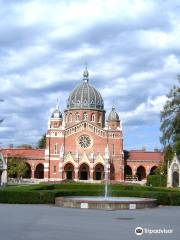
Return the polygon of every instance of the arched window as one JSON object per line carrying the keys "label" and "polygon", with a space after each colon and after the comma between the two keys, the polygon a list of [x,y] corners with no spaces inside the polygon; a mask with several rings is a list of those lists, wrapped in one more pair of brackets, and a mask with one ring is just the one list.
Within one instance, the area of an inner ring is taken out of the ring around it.
{"label": "arched window", "polygon": [[80,117],[79,113],[76,113],[75,116],[75,121],[78,122],[80,121]]}
{"label": "arched window", "polygon": [[94,122],[95,122],[95,114],[92,114],[91,117],[91,121]]}
{"label": "arched window", "polygon": [[115,155],[115,144],[112,144],[112,154]]}
{"label": "arched window", "polygon": [[88,120],[88,114],[85,112],[83,115],[83,120]]}
{"label": "arched window", "polygon": [[72,122],[72,114],[70,112],[69,117],[69,122]]}
{"label": "arched window", "polygon": [[57,143],[55,143],[54,148],[54,154],[57,154]]}

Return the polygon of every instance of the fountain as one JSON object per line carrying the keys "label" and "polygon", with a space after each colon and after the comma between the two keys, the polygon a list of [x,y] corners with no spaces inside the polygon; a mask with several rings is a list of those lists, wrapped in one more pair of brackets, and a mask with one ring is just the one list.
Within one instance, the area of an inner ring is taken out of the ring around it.
{"label": "fountain", "polygon": [[112,197],[108,196],[109,178],[109,168],[110,170],[109,161],[109,154],[108,145],[105,150],[105,161],[104,165],[105,179],[104,177],[105,185],[104,196],[102,197],[94,197],[90,196],[86,197],[58,197],[55,199],[55,203],[57,206],[64,207],[75,208],[94,209],[112,210],[129,209],[136,209],[149,208],[157,206],[157,204],[156,199],[143,198],[133,197]]}

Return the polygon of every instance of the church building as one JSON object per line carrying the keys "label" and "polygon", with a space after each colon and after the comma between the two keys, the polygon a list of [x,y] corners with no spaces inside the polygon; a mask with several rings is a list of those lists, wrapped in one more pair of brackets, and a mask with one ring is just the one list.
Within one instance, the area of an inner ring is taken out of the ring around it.
{"label": "church building", "polygon": [[82,79],[80,83],[69,95],[67,102],[67,106],[63,115],[57,104],[51,115],[48,122],[48,127],[46,137],[46,149],[18,149],[8,148],[0,150],[5,158],[15,156],[24,158],[29,168],[29,174],[27,177],[32,178],[43,179],[43,181],[59,181],[63,180],[82,181],[103,181],[105,174],[107,168],[109,181],[121,182],[129,178],[135,178],[138,180],[144,180],[148,174],[152,174],[162,160],[163,162],[163,155],[160,151],[148,152],[144,150],[140,151],[139,150],[129,151],[127,156],[124,156],[122,123],[114,106],[109,113],[106,113],[103,99],[99,91],[91,85],[87,68],[85,68]]}
{"label": "church building", "polygon": [[[106,158],[108,161],[109,175],[109,179],[118,181],[122,181],[124,178],[123,143],[122,125],[114,106],[106,119],[106,112],[104,108],[104,102],[102,97],[98,90],[91,85],[89,81],[89,74],[87,68],[83,74],[83,81],[71,92],[67,101],[67,107],[64,112],[64,117],[57,105],[56,108],[52,113],[48,126],[48,131],[46,136],[47,142],[45,154],[45,178],[48,178],[48,173],[50,178],[80,180],[104,180],[104,165]],[[50,172],[48,171],[50,165]]]}

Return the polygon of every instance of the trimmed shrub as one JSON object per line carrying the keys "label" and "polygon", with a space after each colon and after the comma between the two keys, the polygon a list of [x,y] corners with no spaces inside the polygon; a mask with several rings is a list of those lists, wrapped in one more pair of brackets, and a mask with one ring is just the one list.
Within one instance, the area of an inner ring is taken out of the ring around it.
{"label": "trimmed shrub", "polygon": [[167,178],[166,176],[158,175],[149,175],[147,178],[147,186],[160,187],[165,187],[167,184]]}
{"label": "trimmed shrub", "polygon": [[0,193],[0,203],[10,203],[29,204],[42,204],[46,203],[50,204],[54,203],[55,197],[55,193],[51,192],[41,191],[37,192],[33,191],[17,191],[5,190],[1,190]]}

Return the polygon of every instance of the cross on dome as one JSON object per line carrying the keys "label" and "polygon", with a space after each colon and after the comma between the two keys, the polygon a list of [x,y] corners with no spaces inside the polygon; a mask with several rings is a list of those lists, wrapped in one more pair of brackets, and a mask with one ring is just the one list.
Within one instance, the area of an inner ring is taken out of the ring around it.
{"label": "cross on dome", "polygon": [[85,69],[83,73],[83,81],[87,83],[89,80],[89,73],[87,69],[87,63],[85,66]]}

